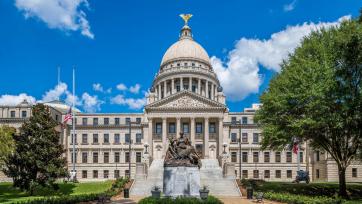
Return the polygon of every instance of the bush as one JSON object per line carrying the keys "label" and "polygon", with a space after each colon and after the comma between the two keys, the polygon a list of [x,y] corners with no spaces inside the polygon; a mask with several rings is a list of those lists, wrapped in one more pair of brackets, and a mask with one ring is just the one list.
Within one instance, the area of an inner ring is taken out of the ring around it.
{"label": "bush", "polygon": [[117,192],[118,192],[122,191],[125,185],[129,182],[129,178],[125,177],[127,178],[119,177],[121,178],[117,178],[115,182],[112,185],[111,189]]}
{"label": "bush", "polygon": [[313,196],[295,195],[287,193],[278,193],[268,192],[264,194],[264,198],[267,199],[280,202],[284,202],[290,204],[340,204],[344,201],[342,200],[337,198],[333,198],[320,196],[312,197]]}
{"label": "bush", "polygon": [[148,197],[143,199],[139,201],[139,204],[222,204],[222,202],[218,199],[212,196],[209,196],[207,200],[205,200],[205,201],[198,198],[192,197],[183,197],[171,198],[167,197],[156,199],[158,198]]}

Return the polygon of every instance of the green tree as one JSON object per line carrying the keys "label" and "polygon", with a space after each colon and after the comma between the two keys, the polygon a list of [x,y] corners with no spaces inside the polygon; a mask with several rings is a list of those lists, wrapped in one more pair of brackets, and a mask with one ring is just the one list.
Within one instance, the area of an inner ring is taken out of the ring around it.
{"label": "green tree", "polygon": [[362,121],[362,94],[361,90],[362,70],[362,24],[357,20],[344,21],[340,26],[313,32],[303,40],[301,46],[283,62],[281,72],[272,79],[268,88],[259,99],[263,105],[256,115],[256,121],[261,125],[263,132],[262,148],[280,149],[291,143],[292,139],[296,137],[308,142],[314,149],[321,149],[329,153],[337,163],[339,178],[339,195],[347,198],[345,172],[351,161],[355,159],[362,146],[362,137],[361,133]]}
{"label": "green tree", "polygon": [[4,165],[5,159],[10,155],[14,148],[14,144],[13,135],[14,135],[16,131],[15,128],[14,128],[7,126],[0,126],[0,167]]}
{"label": "green tree", "polygon": [[14,182],[13,185],[29,192],[33,195],[34,188],[39,185],[46,187],[51,187],[55,189],[58,187],[55,182],[55,179],[66,176],[65,159],[62,155],[64,151],[63,146],[59,143],[60,139],[58,134],[55,129],[57,123],[52,118],[49,111],[49,108],[42,104],[36,104],[32,109],[33,114],[28,121],[23,124],[20,130],[20,135],[14,137],[15,143],[15,152],[7,159],[5,173],[7,176],[12,177]]}

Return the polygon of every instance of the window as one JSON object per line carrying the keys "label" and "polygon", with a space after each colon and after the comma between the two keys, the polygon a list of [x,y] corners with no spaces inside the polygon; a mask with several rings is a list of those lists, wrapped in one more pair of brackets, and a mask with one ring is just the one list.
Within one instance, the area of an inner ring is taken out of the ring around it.
{"label": "window", "polygon": [[169,123],[169,133],[175,133],[176,132],[176,128],[175,123]]}
{"label": "window", "polygon": [[109,170],[104,170],[103,173],[104,178],[109,178]]}
{"label": "window", "polygon": [[357,168],[352,168],[352,177],[355,178],[357,177]]}
{"label": "window", "polygon": [[115,118],[115,125],[120,125],[120,118]]}
{"label": "window", "polygon": [[109,144],[109,134],[104,134],[104,142],[105,144]]}
{"label": "window", "polygon": [[87,118],[82,118],[82,125],[87,125]]}
{"label": "window", "polygon": [[94,144],[98,144],[99,142],[98,138],[98,134],[93,134],[93,142]]}
{"label": "window", "polygon": [[11,114],[11,118],[15,118],[15,111],[11,111],[10,114]]}
{"label": "window", "polygon": [[276,163],[280,163],[281,161],[281,153],[279,152],[275,152],[275,161]]}
{"label": "window", "polygon": [[136,123],[139,124],[141,123],[141,118],[137,117],[136,119]]}
{"label": "window", "polygon": [[195,65],[195,63],[192,63],[193,68]]}
{"label": "window", "polygon": [[104,163],[109,163],[109,152],[104,152]]}
{"label": "window", "polygon": [[253,162],[255,163],[259,162],[259,152],[253,152]]}
{"label": "window", "polygon": [[232,117],[231,119],[231,123],[234,124],[236,124],[236,119],[237,121],[236,117]]}
{"label": "window", "polygon": [[303,163],[303,152],[301,151],[300,150],[299,155],[300,163]]}
{"label": "window", "polygon": [[316,161],[320,161],[320,152],[318,151],[316,151]]}
{"label": "window", "polygon": [[259,133],[253,133],[253,143],[259,143]]}
{"label": "window", "polygon": [[137,133],[136,136],[136,143],[141,143],[142,138],[142,134],[141,133]]}
{"label": "window", "polygon": [[248,118],[246,117],[242,117],[242,124],[248,124]]}
{"label": "window", "polygon": [[88,142],[88,135],[86,134],[82,134],[82,144],[87,144]]}
{"label": "window", "polygon": [[125,170],[125,176],[128,177],[129,177],[129,170]]}
{"label": "window", "polygon": [[235,133],[231,133],[231,141],[232,143],[236,143],[237,141],[237,134]]}
{"label": "window", "polygon": [[184,66],[187,66],[187,63],[184,63]]}
{"label": "window", "polygon": [[93,178],[98,178],[98,170],[93,170]]}
{"label": "window", "polygon": [[253,170],[253,178],[259,178],[259,170]]}
{"label": "window", "polygon": [[287,178],[292,178],[292,170],[287,170]]}
{"label": "window", "polygon": [[202,133],[203,132],[203,128],[202,123],[198,122],[197,124],[196,122],[196,133]]}
{"label": "window", "polygon": [[120,171],[118,170],[114,170],[114,178],[119,178],[120,176]]}
{"label": "window", "polygon": [[320,170],[318,169],[316,169],[316,177],[317,179],[320,178]]}
{"label": "window", "polygon": [[264,178],[267,178],[265,179],[270,178],[270,170],[264,170]]}
{"label": "window", "polygon": [[130,134],[128,133],[126,134],[125,135],[125,143],[129,144],[130,142]]}
{"label": "window", "polygon": [[237,152],[231,152],[231,162],[237,162]]}
{"label": "window", "polygon": [[[55,116],[55,120],[58,121],[59,121],[59,115],[57,113]],[[25,111],[25,113],[26,113],[26,112]],[[25,115],[25,117],[26,117],[26,116]]]}
{"label": "window", "polygon": [[187,123],[183,123],[182,125],[183,129],[183,133],[189,133],[189,124]]}
{"label": "window", "polygon": [[82,177],[83,179],[87,178],[87,170],[83,170],[82,173]]}
{"label": "window", "polygon": [[276,170],[275,173],[275,177],[277,178],[281,178],[281,170]]}
{"label": "window", "polygon": [[[27,112],[26,111],[22,111],[22,118],[26,118],[27,116]],[[57,118],[56,121],[58,120]],[[58,116],[57,114],[56,116]]]}
{"label": "window", "polygon": [[109,125],[109,118],[104,118],[104,125]]}
{"label": "window", "polygon": [[209,122],[209,133],[216,133],[216,126],[215,122],[211,122],[210,124]]}
{"label": "window", "polygon": [[270,161],[270,152],[264,152],[264,161],[265,163],[269,163]]}
{"label": "window", "polygon": [[292,152],[286,152],[286,162],[291,163],[292,161]]}
{"label": "window", "polygon": [[139,163],[140,163],[142,158],[141,153],[142,152],[136,152],[136,162]]}
{"label": "window", "polygon": [[119,163],[120,161],[120,152],[115,152],[114,157],[114,161],[115,163]]}
{"label": "window", "polygon": [[162,123],[156,123],[156,130],[155,128],[156,134],[162,134]]}
{"label": "window", "polygon": [[93,163],[98,163],[98,152],[93,152]]}
{"label": "window", "polygon": [[176,91],[179,92],[180,90],[180,85],[178,83],[176,86]]}
{"label": "window", "polygon": [[196,86],[194,85],[192,85],[192,92],[196,92]]}
{"label": "window", "polygon": [[242,152],[242,161],[243,163],[247,163],[248,161],[248,152]]}
{"label": "window", "polygon": [[248,133],[242,133],[242,143],[248,143]]}
{"label": "window", "polygon": [[242,178],[246,179],[247,177],[248,179],[248,170],[242,170]]}
{"label": "window", "polygon": [[71,140],[70,142],[72,145],[74,140],[75,144],[77,144],[77,135],[76,133],[74,137],[73,133],[71,136]]}
{"label": "window", "polygon": [[126,119],[125,117],[125,121],[126,125],[129,125],[131,120],[131,119],[127,117]]}
{"label": "window", "polygon": [[93,125],[98,125],[98,118],[93,118]]}
{"label": "window", "polygon": [[125,162],[130,162],[130,156],[129,152],[125,152]]}
{"label": "window", "polygon": [[114,135],[114,143],[116,144],[120,144],[120,133],[119,135],[118,133]]}
{"label": "window", "polygon": [[86,152],[82,152],[82,163],[87,163],[88,153]]}

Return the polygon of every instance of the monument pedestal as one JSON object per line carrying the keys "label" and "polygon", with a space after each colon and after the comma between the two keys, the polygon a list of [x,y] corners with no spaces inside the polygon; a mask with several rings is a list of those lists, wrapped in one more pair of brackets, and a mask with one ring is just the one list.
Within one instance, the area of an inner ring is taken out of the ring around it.
{"label": "monument pedestal", "polygon": [[180,196],[192,196],[199,197],[200,193],[199,194],[200,186],[200,171],[198,167],[178,166],[173,167],[169,167],[165,166],[164,168],[163,183],[163,192],[165,196],[177,197]]}

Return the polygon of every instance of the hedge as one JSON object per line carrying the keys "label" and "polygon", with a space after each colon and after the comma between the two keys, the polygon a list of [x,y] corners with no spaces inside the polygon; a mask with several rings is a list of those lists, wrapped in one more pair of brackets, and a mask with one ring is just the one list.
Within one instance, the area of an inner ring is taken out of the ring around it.
{"label": "hedge", "polygon": [[334,198],[322,196],[317,196],[313,197],[311,196],[297,195],[286,193],[279,193],[267,192],[264,194],[264,198],[267,199],[280,202],[284,202],[290,204],[339,204],[343,203],[343,200],[341,199]]}
{"label": "hedge", "polygon": [[143,199],[138,202],[138,204],[222,204],[222,202],[218,199],[212,196],[208,196],[208,199],[206,200],[205,201],[198,198],[192,197],[182,197],[172,198],[168,197],[158,198],[148,197]]}

